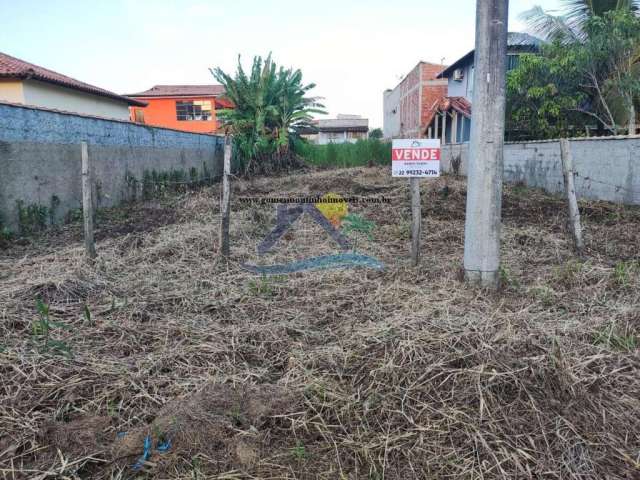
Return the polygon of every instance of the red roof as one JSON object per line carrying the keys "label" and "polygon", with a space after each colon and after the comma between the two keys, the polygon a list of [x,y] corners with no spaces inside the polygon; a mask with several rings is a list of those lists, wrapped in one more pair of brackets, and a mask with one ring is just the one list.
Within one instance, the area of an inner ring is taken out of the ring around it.
{"label": "red roof", "polygon": [[146,106],[146,102],[141,102],[77,80],[53,71],[27,62],[0,52],[0,78],[32,79],[53,84],[72,89],[125,102],[130,105],[141,106]]}
{"label": "red roof", "polygon": [[219,96],[224,94],[226,89],[221,85],[212,84],[210,85],[157,85],[148,90],[138,93],[128,94],[129,96],[138,98],[145,97],[174,97],[178,96],[193,97]]}
{"label": "red roof", "polygon": [[421,129],[426,128],[432,121],[438,110],[439,105],[445,97],[447,93],[447,85],[445,84],[440,85],[436,84],[422,86],[422,95],[421,99],[422,107],[420,126]]}
{"label": "red roof", "polygon": [[465,97],[448,97],[444,96],[436,100],[430,105],[427,108],[425,115],[425,125],[430,125],[437,112],[446,112],[453,109],[467,118],[471,118],[471,104]]}
{"label": "red roof", "polygon": [[466,98],[457,96],[459,97],[445,97],[442,99],[438,108],[441,111],[447,111],[451,109],[455,110],[463,115],[467,117],[471,117],[471,107],[472,105]]}

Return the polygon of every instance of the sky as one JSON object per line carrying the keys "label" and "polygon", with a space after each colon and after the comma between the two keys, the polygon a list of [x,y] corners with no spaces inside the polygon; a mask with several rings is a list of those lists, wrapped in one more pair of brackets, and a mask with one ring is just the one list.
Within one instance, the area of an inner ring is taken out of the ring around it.
{"label": "sky", "polygon": [[[301,69],[305,83],[316,83],[313,95],[322,97],[329,115],[356,114],[369,118],[371,128],[382,127],[382,92],[392,87],[421,60],[449,64],[474,48],[475,0],[324,0],[315,2],[286,0],[54,0],[0,0],[0,51],[100,87],[119,93],[139,92],[158,84],[201,84],[216,83],[208,68],[219,67],[228,72],[234,71],[240,54],[245,65],[249,65],[253,56],[272,54],[277,64]],[[551,10],[558,9],[561,0],[510,0],[509,31],[522,31],[526,28],[518,18],[519,14],[535,5]]]}

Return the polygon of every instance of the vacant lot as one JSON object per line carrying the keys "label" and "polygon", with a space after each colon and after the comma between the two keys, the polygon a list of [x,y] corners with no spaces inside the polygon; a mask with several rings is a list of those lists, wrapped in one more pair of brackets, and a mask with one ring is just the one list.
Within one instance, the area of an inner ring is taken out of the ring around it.
{"label": "vacant lot", "polygon": [[[468,289],[460,279],[464,226],[465,182],[451,177],[423,182],[423,261],[419,268],[409,266],[409,209],[407,181],[391,180],[387,167],[312,173],[235,183],[232,224],[232,256],[228,262],[217,259],[217,188],[100,213],[97,236],[99,257],[93,266],[84,261],[79,225],[71,225],[49,235],[15,244],[0,253],[0,468],[3,478],[144,478],[503,479],[640,479],[640,245],[640,210],[596,202],[581,204],[588,248],[584,260],[574,258],[565,229],[565,209],[562,200],[517,186],[505,188],[502,289],[498,294]],[[350,210],[375,223],[370,235],[350,232],[357,250],[384,261],[385,271],[361,269],[307,272],[263,278],[242,270],[241,263],[275,263],[337,251],[328,236],[307,218],[287,234],[266,259],[256,255],[255,247],[275,224],[274,205],[241,205],[236,197],[328,193],[389,197],[391,205],[350,204]]]}

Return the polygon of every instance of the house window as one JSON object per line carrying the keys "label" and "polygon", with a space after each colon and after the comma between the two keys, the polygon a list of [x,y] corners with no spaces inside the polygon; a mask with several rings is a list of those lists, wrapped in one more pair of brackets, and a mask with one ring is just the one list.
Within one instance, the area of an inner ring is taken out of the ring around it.
{"label": "house window", "polygon": [[207,121],[211,120],[212,113],[211,101],[205,100],[199,101],[176,101],[176,113],[178,121]]}

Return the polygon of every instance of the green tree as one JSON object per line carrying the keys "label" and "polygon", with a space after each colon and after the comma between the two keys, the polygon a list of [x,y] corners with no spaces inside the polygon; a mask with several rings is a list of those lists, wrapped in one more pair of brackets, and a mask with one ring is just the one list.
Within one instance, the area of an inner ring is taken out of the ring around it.
{"label": "green tree", "polygon": [[589,98],[580,86],[582,76],[578,67],[577,54],[556,42],[543,47],[541,55],[527,54],[521,56],[518,66],[507,74],[507,98],[506,127],[508,140],[519,140],[555,138],[571,134],[576,135],[576,129],[582,130],[589,119],[581,110]]}
{"label": "green tree", "polygon": [[[615,135],[625,130],[633,135],[636,130],[636,104],[640,95],[639,79],[640,73],[640,20],[634,12],[635,6],[628,2],[618,2],[617,8],[612,8],[599,15],[593,15],[594,11],[601,12],[604,7],[600,4],[600,10],[596,10],[594,0],[588,15],[566,15],[562,21],[572,25],[572,32],[577,31],[578,19],[580,36],[574,36],[572,42],[567,42],[567,37],[549,35],[556,40],[542,48],[542,56],[538,58],[523,56],[523,64],[509,73],[507,84],[508,88],[507,125],[512,132],[528,129],[536,138],[546,138],[567,133],[569,125],[576,128],[594,121]],[[566,19],[574,19],[572,24]],[[573,4],[581,2],[567,2]]]}
{"label": "green tree", "polygon": [[594,100],[592,109],[585,112],[597,119],[614,134],[618,134],[621,128],[620,123],[626,123],[628,134],[634,134],[636,130],[636,112],[635,103],[640,96],[640,70],[638,62],[640,58],[640,19],[629,11],[613,10],[602,15],[590,18],[585,25],[586,40],[570,48],[576,52],[579,68],[584,78],[583,86]]}
{"label": "green tree", "polygon": [[378,128],[375,128],[369,132],[369,138],[374,139],[382,139],[384,135],[382,129]]}
{"label": "green tree", "polygon": [[317,97],[307,97],[308,92],[314,88],[315,84],[303,84],[301,70],[278,68],[269,55],[265,60],[259,56],[254,57],[250,72],[246,74],[239,57],[237,70],[233,76],[218,68],[212,69],[212,74],[224,87],[226,91],[225,97],[233,104],[233,108],[222,110],[220,116],[224,129],[234,135],[234,145],[242,173],[247,175],[286,168],[296,164],[296,160],[289,147],[293,138],[301,128],[308,126],[314,113],[325,113]]}

